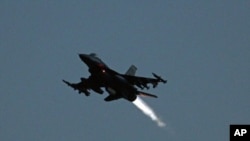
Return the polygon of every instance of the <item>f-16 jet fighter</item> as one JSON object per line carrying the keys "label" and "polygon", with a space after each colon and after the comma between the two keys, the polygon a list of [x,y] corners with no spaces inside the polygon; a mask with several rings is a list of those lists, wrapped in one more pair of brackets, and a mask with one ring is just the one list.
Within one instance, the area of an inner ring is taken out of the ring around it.
{"label": "f-16 jet fighter", "polygon": [[103,89],[104,89],[110,94],[103,100],[108,101],[116,100],[122,98],[123,98],[131,102],[135,100],[138,95],[147,96],[157,98],[157,96],[152,94],[146,93],[138,90],[138,88],[142,90],[142,89],[146,88],[149,89],[149,88],[148,84],[152,84],[153,88],[157,86],[159,82],[164,83],[168,81],[163,79],[159,76],[154,73],[152,73],[154,77],[155,78],[148,78],[144,77],[134,76],[135,72],[137,69],[136,67],[132,65],[126,73],[124,74],[119,73],[110,68],[99,58],[93,53],[92,53],[88,55],[86,54],[79,54],[80,59],[88,66],[90,75],[88,78],[81,78],[81,81],[78,83],[71,83],[65,80],[63,80],[64,83],[76,90],[78,90],[79,94],[83,93],[87,96],[91,95],[90,94],[89,90],[93,90],[97,93],[102,94],[104,93]]}

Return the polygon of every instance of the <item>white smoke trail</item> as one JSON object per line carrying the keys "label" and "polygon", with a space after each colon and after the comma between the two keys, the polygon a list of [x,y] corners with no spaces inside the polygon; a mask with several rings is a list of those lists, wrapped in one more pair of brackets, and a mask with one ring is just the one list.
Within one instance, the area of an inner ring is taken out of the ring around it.
{"label": "white smoke trail", "polygon": [[137,96],[136,100],[132,102],[135,106],[141,110],[145,115],[149,116],[152,120],[156,122],[159,127],[165,127],[166,125],[156,114],[151,107],[144,102],[141,98]]}

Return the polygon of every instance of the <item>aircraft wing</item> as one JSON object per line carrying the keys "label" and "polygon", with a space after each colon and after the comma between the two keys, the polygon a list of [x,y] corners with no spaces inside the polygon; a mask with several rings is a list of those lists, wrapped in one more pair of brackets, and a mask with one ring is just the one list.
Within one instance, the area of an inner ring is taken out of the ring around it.
{"label": "aircraft wing", "polygon": [[155,78],[150,78],[135,76],[127,75],[123,75],[123,76],[130,84],[135,85],[140,88],[142,89],[145,88],[149,89],[149,86],[146,84],[152,84],[153,88],[155,88],[157,86],[159,82],[165,83],[168,81],[161,78],[161,77],[153,73],[152,73]]}
{"label": "aircraft wing", "polygon": [[67,85],[71,87],[75,90],[78,90],[80,95],[80,93],[85,93],[86,96],[90,96],[88,95],[90,94],[88,90],[90,90],[90,89],[100,94],[102,94],[105,92],[101,89],[102,85],[100,82],[96,81],[96,79],[92,78],[87,78],[89,79],[83,78],[80,79],[82,80],[78,83],[71,83],[67,81],[63,80],[63,82],[67,84]]}
{"label": "aircraft wing", "polygon": [[78,90],[80,95],[80,93],[85,93],[86,96],[89,96],[90,94],[87,88],[88,87],[85,87],[83,82],[82,81],[78,83],[71,83],[65,80],[62,80],[64,83],[71,87],[75,90]]}

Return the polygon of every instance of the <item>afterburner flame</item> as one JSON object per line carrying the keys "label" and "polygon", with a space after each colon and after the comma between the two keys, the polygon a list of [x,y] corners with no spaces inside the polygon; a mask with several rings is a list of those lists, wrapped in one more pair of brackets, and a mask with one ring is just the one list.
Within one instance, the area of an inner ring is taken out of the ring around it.
{"label": "afterburner flame", "polygon": [[137,96],[136,100],[132,102],[132,103],[146,115],[152,119],[152,120],[156,122],[159,127],[165,127],[166,125],[156,114],[152,108],[144,102],[141,98]]}

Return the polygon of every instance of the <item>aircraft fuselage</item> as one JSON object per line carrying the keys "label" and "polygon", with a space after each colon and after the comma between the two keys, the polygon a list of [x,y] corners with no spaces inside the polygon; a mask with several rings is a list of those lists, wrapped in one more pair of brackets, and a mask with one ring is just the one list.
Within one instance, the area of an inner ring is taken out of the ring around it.
{"label": "aircraft fuselage", "polygon": [[157,86],[159,82],[165,83],[168,81],[163,79],[159,76],[153,73],[154,78],[149,78],[137,76],[133,76],[135,75],[136,67],[132,65],[129,69],[125,74],[121,74],[111,69],[99,58],[94,54],[79,54],[80,59],[88,66],[88,71],[89,71],[91,75],[87,78],[81,78],[81,81],[78,83],[71,83],[65,80],[63,80],[64,83],[71,87],[75,90],[78,90],[79,94],[83,93],[87,96],[91,95],[90,94],[89,90],[92,90],[100,94],[104,94],[103,93],[102,87],[103,89],[104,87],[109,94],[109,96],[105,98],[105,101],[110,101],[122,98],[132,102],[136,99],[137,95],[147,96],[156,98],[158,96],[151,94],[150,94],[140,91],[137,90],[137,88],[143,89],[145,88],[149,89],[149,86],[147,84],[151,83],[154,89]]}
{"label": "aircraft fuselage", "polygon": [[107,92],[111,93],[109,94],[115,95],[119,94],[120,95],[124,98],[130,101],[134,101],[136,99],[136,95],[137,89],[132,85],[123,77],[118,73],[111,69],[98,58],[95,58],[95,56],[80,54],[79,56],[84,63],[89,67],[89,71],[91,74],[90,78],[91,77],[93,77],[98,79],[99,83],[102,83],[107,90],[112,90]]}

